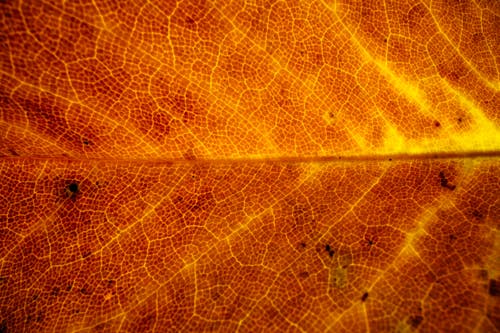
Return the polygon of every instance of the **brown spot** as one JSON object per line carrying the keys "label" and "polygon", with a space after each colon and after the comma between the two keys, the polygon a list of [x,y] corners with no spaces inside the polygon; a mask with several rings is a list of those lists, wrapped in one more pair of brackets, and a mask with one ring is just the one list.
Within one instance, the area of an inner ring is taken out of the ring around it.
{"label": "brown spot", "polygon": [[5,321],[2,321],[0,324],[0,333],[7,333],[8,331],[7,325]]}
{"label": "brown spot", "polygon": [[439,121],[435,121],[434,124],[435,127],[440,127],[441,125]]}
{"label": "brown spot", "polygon": [[54,287],[52,290],[51,295],[54,296],[58,296],[60,292],[60,288],[58,287]]}
{"label": "brown spot", "polygon": [[472,213],[472,214],[476,219],[481,220],[483,219],[483,215],[477,210],[474,210]]}
{"label": "brown spot", "polygon": [[19,156],[19,155],[13,148],[9,148],[8,150],[11,155],[14,156]]}
{"label": "brown spot", "polygon": [[309,277],[310,274],[308,273],[310,272],[304,271],[299,273],[299,277],[304,279],[308,277]]}
{"label": "brown spot", "polygon": [[368,292],[366,292],[362,295],[361,300],[363,302],[365,302],[367,299],[369,295]]}
{"label": "brown spot", "polygon": [[414,315],[416,316],[411,316],[408,320],[409,324],[414,328],[416,328],[420,325],[423,320],[423,317],[419,315]]}
{"label": "brown spot", "polygon": [[490,278],[488,291],[489,295],[496,297],[500,296],[500,281],[492,279],[491,280]]}
{"label": "brown spot", "polygon": [[298,245],[302,248],[305,248],[306,247],[306,243],[304,242],[302,242]]}

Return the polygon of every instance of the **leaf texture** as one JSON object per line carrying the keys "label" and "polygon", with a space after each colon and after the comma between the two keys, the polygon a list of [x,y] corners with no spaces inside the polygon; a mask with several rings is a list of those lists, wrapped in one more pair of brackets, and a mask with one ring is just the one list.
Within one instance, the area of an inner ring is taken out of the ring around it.
{"label": "leaf texture", "polygon": [[499,162],[500,8],[497,1],[185,1],[0,1],[0,332],[269,332],[492,332],[500,330],[500,166]]}

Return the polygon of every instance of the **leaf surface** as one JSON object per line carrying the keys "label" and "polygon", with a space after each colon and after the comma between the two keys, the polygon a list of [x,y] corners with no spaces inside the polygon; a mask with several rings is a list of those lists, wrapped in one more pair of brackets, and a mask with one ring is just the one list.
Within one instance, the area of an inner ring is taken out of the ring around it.
{"label": "leaf surface", "polygon": [[499,90],[500,8],[496,1],[382,1],[220,1],[74,2],[0,1],[0,194],[0,332],[38,331],[63,332],[235,331],[348,332],[492,332],[500,329],[500,237]]}

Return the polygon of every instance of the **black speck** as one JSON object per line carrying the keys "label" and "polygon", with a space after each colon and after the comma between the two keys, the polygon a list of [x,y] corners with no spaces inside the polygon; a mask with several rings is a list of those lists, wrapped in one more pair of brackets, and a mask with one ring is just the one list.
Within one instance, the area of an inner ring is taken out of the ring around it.
{"label": "black speck", "polygon": [[435,127],[440,127],[441,125],[439,121],[435,121],[434,124]]}
{"label": "black speck", "polygon": [[90,256],[92,253],[91,251],[87,251],[82,254],[82,258],[86,258]]}
{"label": "black speck", "polygon": [[371,239],[367,239],[367,243],[370,247],[371,246],[374,244],[374,240],[370,238]]}
{"label": "black speck", "polygon": [[306,243],[304,242],[302,242],[298,245],[302,248],[305,248],[306,247]]}
{"label": "black speck", "polygon": [[67,292],[70,292],[72,289],[73,285],[71,284],[67,284],[66,289]]}
{"label": "black speck", "polygon": [[458,123],[461,123],[462,122],[462,118],[461,117],[457,119]]}
{"label": "black speck", "polygon": [[2,321],[0,324],[0,333],[6,333],[8,332],[7,325],[5,321]]}
{"label": "black speck", "polygon": [[411,316],[409,319],[409,324],[413,327],[415,328],[419,326],[423,320],[423,317],[419,315],[414,315],[416,316]]}
{"label": "black speck", "polygon": [[389,158],[389,161],[392,161],[392,158]]}
{"label": "black speck", "polygon": [[457,239],[457,236],[454,234],[450,234],[449,237],[450,241],[453,241]]}
{"label": "black speck", "polygon": [[492,279],[491,280],[490,278],[488,291],[489,295],[496,297],[500,296],[500,281]]}
{"label": "black speck", "polygon": [[68,185],[68,190],[72,193],[74,194],[78,192],[79,191],[79,187],[77,183],[73,182]]}
{"label": "black speck", "polygon": [[384,40],[384,43],[387,43],[387,38],[384,38],[383,42]]}
{"label": "black speck", "polygon": [[89,145],[89,141],[86,139],[84,139],[83,142],[84,145]]}
{"label": "black speck", "polygon": [[86,288],[81,288],[80,291],[80,293],[85,295],[89,294]]}
{"label": "black speck", "polygon": [[450,190],[454,190],[456,187],[455,185],[449,184],[449,182],[445,175],[443,171],[442,170],[439,174],[441,187],[442,187],[446,188]]}
{"label": "black speck", "polygon": [[326,243],[325,247],[325,251],[329,253],[327,254],[331,257],[333,257],[335,252],[328,243],[327,245]]}
{"label": "black speck", "polygon": [[111,288],[112,287],[114,286],[115,282],[114,280],[110,279],[107,281],[107,287]]}
{"label": "black speck", "polygon": [[365,302],[369,295],[368,292],[366,292],[362,295],[361,300],[363,302]]}

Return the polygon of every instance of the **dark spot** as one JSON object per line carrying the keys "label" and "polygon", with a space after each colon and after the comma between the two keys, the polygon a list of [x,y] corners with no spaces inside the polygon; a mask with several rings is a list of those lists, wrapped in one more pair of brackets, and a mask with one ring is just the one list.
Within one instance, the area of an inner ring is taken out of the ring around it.
{"label": "dark spot", "polygon": [[115,282],[114,280],[110,279],[107,281],[107,287],[110,288],[114,286]]}
{"label": "dark spot", "polygon": [[439,174],[441,187],[444,187],[450,190],[454,190],[456,187],[455,185],[449,184],[449,182],[445,175],[443,171],[442,170]]}
{"label": "dark spot", "polygon": [[85,288],[81,288],[80,291],[81,294],[88,295],[89,293],[87,289]]}
{"label": "dark spot", "polygon": [[36,294],[32,296],[32,300],[35,301],[40,297],[38,296],[40,295]]}
{"label": "dark spot", "polygon": [[371,239],[367,239],[367,242],[368,246],[372,246],[374,244],[374,240],[370,238]]}
{"label": "dark spot", "polygon": [[302,242],[298,245],[302,248],[305,248],[306,247],[306,243]]}
{"label": "dark spot", "polygon": [[0,284],[6,283],[8,279],[7,277],[1,276],[0,277]]}
{"label": "dark spot", "polygon": [[327,254],[331,257],[333,257],[335,252],[334,251],[328,243],[326,246],[325,244],[325,251],[329,253]]}
{"label": "dark spot", "polygon": [[409,324],[413,327],[415,328],[419,326],[423,320],[423,317],[419,315],[414,315],[416,316],[410,316],[409,319]]}
{"label": "dark spot", "polygon": [[13,148],[9,148],[8,150],[11,155],[14,156],[19,156],[19,155]]}
{"label": "dark spot", "polygon": [[483,216],[478,210],[474,210],[472,213],[473,216],[479,220],[480,220],[484,217]]}
{"label": "dark spot", "polygon": [[187,16],[185,20],[185,21],[189,26],[190,24],[190,26],[195,24],[195,20],[192,18],[188,16]]}
{"label": "dark spot", "polygon": [[0,333],[6,333],[8,332],[7,325],[5,321],[2,321],[0,324]]}
{"label": "dark spot", "polygon": [[460,117],[457,119],[458,123],[461,123],[462,122],[462,118]]}
{"label": "dark spot", "polygon": [[383,39],[384,43],[387,43],[387,38],[385,38]]}
{"label": "dark spot", "polygon": [[51,295],[55,297],[56,296],[58,296],[60,292],[60,288],[58,287],[54,287],[52,290]]}
{"label": "dark spot", "polygon": [[449,237],[450,241],[453,241],[457,239],[457,236],[454,234],[450,234]]}
{"label": "dark spot", "polygon": [[90,256],[92,253],[91,251],[87,251],[82,254],[82,258],[86,258]]}
{"label": "dark spot", "polygon": [[70,284],[67,284],[66,289],[67,292],[70,292],[72,290],[72,286],[74,285]]}
{"label": "dark spot", "polygon": [[79,191],[79,187],[77,183],[75,182],[73,182],[68,185],[68,189],[71,193],[75,194]]}
{"label": "dark spot", "polygon": [[335,116],[335,115],[331,110],[328,114],[330,118],[334,118]]}
{"label": "dark spot", "polygon": [[44,318],[44,313],[45,312],[42,311],[38,312],[36,319],[36,322],[42,322]]}
{"label": "dark spot", "polygon": [[89,145],[89,141],[86,139],[84,139],[83,142],[84,145]]}
{"label": "dark spot", "polygon": [[435,121],[434,124],[435,127],[440,127],[441,125],[439,121]]}
{"label": "dark spot", "polygon": [[392,161],[392,158],[389,158],[389,161]]}
{"label": "dark spot", "polygon": [[309,277],[309,272],[305,271],[303,271],[299,273],[299,277],[304,279],[308,277]]}
{"label": "dark spot", "polygon": [[78,308],[74,310],[74,313],[78,314],[80,312],[80,308],[79,310]]}
{"label": "dark spot", "polygon": [[492,279],[491,280],[490,278],[488,291],[490,295],[496,297],[500,296],[500,281]]}
{"label": "dark spot", "polygon": [[362,295],[361,300],[363,302],[365,302],[369,295],[368,292],[366,292]]}

